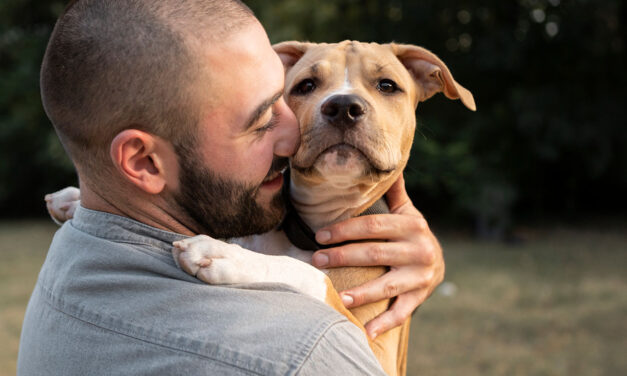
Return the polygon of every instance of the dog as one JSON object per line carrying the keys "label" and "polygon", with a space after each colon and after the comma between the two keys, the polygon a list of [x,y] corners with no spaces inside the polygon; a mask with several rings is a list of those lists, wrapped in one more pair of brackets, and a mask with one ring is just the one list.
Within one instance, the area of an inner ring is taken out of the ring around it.
{"label": "dog", "polygon": [[[322,271],[311,266],[312,250],[320,246],[313,237],[315,231],[327,225],[363,214],[386,212],[384,194],[400,176],[408,161],[416,125],[415,111],[418,104],[441,92],[451,99],[458,99],[473,112],[476,108],[472,94],[456,82],[445,64],[434,54],[423,48],[411,45],[366,43],[347,41],[334,44],[319,44],[291,41],[273,46],[285,67],[285,100],[300,121],[301,145],[291,160],[285,195],[288,213],[280,229],[263,234],[223,241],[200,235],[174,243],[173,254],[176,263],[185,271],[210,284],[224,284],[270,282],[284,283],[331,306],[364,331],[364,324],[389,308],[389,300],[347,310],[337,292],[360,285],[385,273],[386,267],[338,268]],[[386,373],[392,375],[405,375],[409,325],[409,318],[405,324],[368,341],[370,346]],[[46,198],[51,216],[61,222],[69,219],[78,203],[78,189],[68,188]]]}

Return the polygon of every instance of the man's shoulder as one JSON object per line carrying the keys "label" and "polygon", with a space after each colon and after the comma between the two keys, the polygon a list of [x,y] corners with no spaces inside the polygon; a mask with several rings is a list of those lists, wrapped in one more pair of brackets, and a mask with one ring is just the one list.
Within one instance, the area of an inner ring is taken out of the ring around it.
{"label": "man's shoulder", "polygon": [[[179,270],[167,257],[163,257],[149,244],[91,239],[86,243],[95,243],[77,252],[70,243],[74,241],[85,241],[84,235],[71,228],[63,228],[53,244],[30,303],[24,326],[23,341],[48,353],[47,362],[55,352],[69,350],[87,356],[91,351],[89,342],[116,343],[118,347],[143,348],[145,353],[171,354],[180,360],[209,363],[213,366],[232,367],[248,372],[267,374],[287,374],[302,367],[326,336],[346,332],[345,318],[327,306],[284,285],[264,284],[229,286],[208,286]],[[53,344],[64,343],[65,349]],[[137,359],[139,365],[145,361]]]}
{"label": "man's shoulder", "polygon": [[[141,303],[142,298],[137,295],[135,304],[130,300],[91,299],[79,304],[51,295],[41,286],[37,286],[38,294],[34,294],[24,324],[23,341],[29,355],[34,353],[45,354],[46,364],[53,364],[53,355],[69,353],[88,362],[92,360],[94,343],[100,343],[98,360],[107,359],[107,369],[119,361],[129,362],[128,356],[134,353],[138,354],[132,368],[156,367],[171,374],[173,365],[212,370],[260,374],[291,374],[303,368],[310,369],[312,354],[319,356],[329,350],[329,339],[336,340],[338,348],[355,345],[354,336],[358,329],[329,308],[307,297],[276,285],[253,285],[255,286],[223,287],[205,286],[204,292],[191,292],[180,298],[169,298],[167,290]],[[131,348],[130,354],[120,354],[117,349],[107,354],[111,347],[120,349]],[[337,356],[334,351],[326,354],[328,360]],[[121,307],[112,310],[104,307]]]}
{"label": "man's shoulder", "polygon": [[[47,292],[39,287],[34,293],[25,318],[18,363],[22,371],[18,374],[39,374],[31,371],[62,371],[66,374],[182,374],[199,373],[239,375],[254,374],[310,375],[329,374],[378,374],[379,367],[359,329],[342,317],[306,297],[286,291],[281,291],[274,286],[251,286],[246,297],[254,299],[248,310],[234,310],[226,307],[237,299],[226,300],[223,305],[219,302],[212,302],[224,308],[207,310],[206,304],[191,302],[178,306],[162,300],[164,307],[151,306],[132,314],[126,309],[116,313],[97,311],[86,305],[73,307],[50,296],[37,296]],[[280,295],[281,304],[277,307],[275,297],[268,298],[267,294]],[[171,315],[157,310],[176,312]]]}

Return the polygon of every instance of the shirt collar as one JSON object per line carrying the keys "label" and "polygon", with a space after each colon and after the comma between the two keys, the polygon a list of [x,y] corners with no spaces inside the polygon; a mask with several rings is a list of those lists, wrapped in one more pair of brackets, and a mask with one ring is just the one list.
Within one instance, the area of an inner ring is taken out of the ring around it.
{"label": "shirt collar", "polygon": [[79,205],[74,214],[73,218],[70,222],[72,226],[83,232],[87,233],[96,237],[107,239],[116,242],[123,242],[150,245],[171,253],[172,242],[186,238],[189,236],[159,229],[145,224],[129,218],[105,212],[88,209]]}

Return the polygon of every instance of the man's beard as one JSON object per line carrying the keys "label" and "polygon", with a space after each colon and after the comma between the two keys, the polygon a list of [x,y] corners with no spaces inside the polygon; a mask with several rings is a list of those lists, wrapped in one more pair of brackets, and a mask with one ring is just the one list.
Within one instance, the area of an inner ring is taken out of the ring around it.
{"label": "man's beard", "polygon": [[[197,232],[216,238],[225,238],[245,236],[267,232],[277,227],[283,219],[285,212],[285,208],[280,191],[271,200],[268,208],[262,207],[255,199],[260,187],[218,177],[212,171],[197,162],[201,159],[187,149],[178,152],[180,171],[180,191],[172,195],[175,201],[195,223]],[[288,165],[288,159],[275,157],[267,176],[271,176],[285,169]]]}

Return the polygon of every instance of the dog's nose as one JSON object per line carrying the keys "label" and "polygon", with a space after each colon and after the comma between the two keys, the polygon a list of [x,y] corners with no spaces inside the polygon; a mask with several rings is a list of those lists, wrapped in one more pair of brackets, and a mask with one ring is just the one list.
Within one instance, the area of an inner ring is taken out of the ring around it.
{"label": "dog's nose", "polygon": [[332,125],[342,128],[346,128],[354,125],[366,115],[366,103],[363,99],[356,95],[334,95],[324,102],[321,107],[321,112],[324,118]]}

